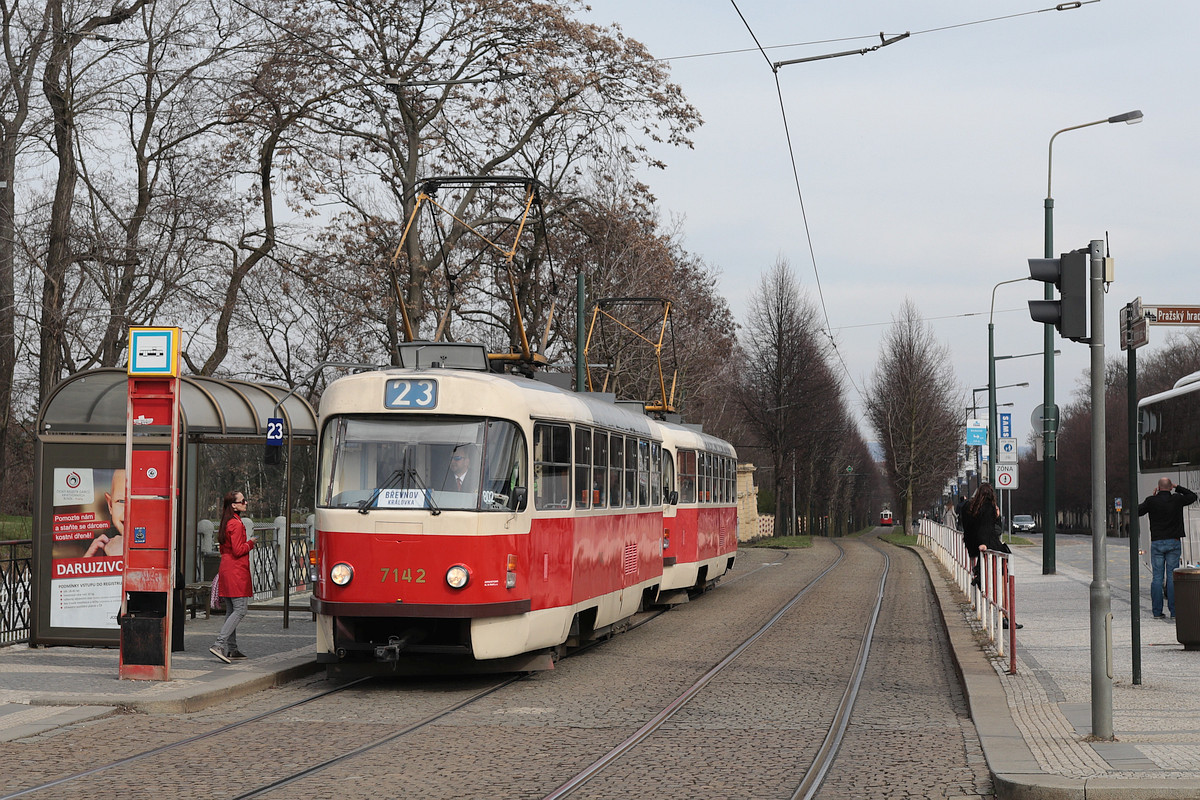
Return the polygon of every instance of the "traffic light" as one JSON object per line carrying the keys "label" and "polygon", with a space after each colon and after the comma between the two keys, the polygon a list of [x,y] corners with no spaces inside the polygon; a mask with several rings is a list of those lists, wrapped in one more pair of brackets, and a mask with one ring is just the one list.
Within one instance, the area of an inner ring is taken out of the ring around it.
{"label": "traffic light", "polygon": [[1063,254],[1057,259],[1028,259],[1030,274],[1033,279],[1054,284],[1059,290],[1059,300],[1028,300],[1031,318],[1035,321],[1054,325],[1062,337],[1076,341],[1085,341],[1089,339],[1088,326],[1089,252],[1086,248]]}

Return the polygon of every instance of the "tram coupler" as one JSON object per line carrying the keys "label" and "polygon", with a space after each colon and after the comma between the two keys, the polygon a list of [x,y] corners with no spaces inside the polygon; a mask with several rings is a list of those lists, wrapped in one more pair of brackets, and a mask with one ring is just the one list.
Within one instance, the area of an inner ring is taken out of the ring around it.
{"label": "tram coupler", "polygon": [[403,650],[420,638],[419,631],[410,631],[401,636],[389,636],[387,645],[374,646],[374,656],[377,661],[398,662]]}

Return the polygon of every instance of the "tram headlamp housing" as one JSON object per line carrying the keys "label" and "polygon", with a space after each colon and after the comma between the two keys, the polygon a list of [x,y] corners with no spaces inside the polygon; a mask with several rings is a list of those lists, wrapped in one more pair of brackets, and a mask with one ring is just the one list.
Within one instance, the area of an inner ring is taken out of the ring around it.
{"label": "tram headlamp housing", "polygon": [[464,565],[455,565],[447,570],[446,576],[446,581],[449,586],[454,589],[462,589],[468,584],[470,576],[469,570]]}
{"label": "tram headlamp housing", "polygon": [[339,562],[332,567],[330,571],[330,578],[335,585],[342,586],[349,584],[353,577],[353,569],[350,565],[343,562]]}

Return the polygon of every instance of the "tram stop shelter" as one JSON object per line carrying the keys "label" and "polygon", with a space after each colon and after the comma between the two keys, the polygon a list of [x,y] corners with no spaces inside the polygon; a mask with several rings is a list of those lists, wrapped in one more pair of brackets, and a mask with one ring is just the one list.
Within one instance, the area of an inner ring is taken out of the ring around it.
{"label": "tram stop shelter", "polygon": [[[105,368],[74,374],[55,387],[39,411],[35,449],[31,645],[120,646],[118,616],[122,591],[128,377],[125,369]],[[181,376],[179,437],[177,541],[173,649],[182,650],[184,586],[211,578],[217,559],[213,528],[220,520],[223,494],[234,489],[246,493],[253,517],[291,521],[308,510],[296,507],[313,495],[316,415],[307,400],[281,387],[207,377]],[[269,418],[284,419],[283,447],[266,445]],[[153,445],[157,428],[163,449],[170,449],[169,427],[150,425],[138,441]],[[275,542],[281,560],[291,561],[290,541]]]}

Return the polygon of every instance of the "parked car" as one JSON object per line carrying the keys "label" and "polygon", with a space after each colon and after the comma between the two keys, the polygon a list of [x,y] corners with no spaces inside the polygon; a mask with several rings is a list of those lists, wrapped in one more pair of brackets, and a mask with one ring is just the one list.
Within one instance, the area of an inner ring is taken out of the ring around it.
{"label": "parked car", "polygon": [[1029,532],[1031,533],[1035,531],[1035,523],[1034,518],[1030,515],[1014,515],[1011,529],[1014,533],[1019,532]]}

